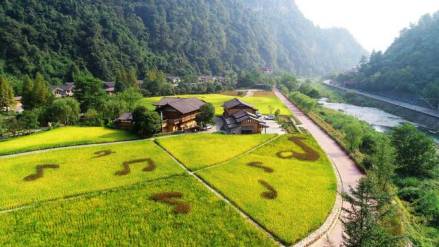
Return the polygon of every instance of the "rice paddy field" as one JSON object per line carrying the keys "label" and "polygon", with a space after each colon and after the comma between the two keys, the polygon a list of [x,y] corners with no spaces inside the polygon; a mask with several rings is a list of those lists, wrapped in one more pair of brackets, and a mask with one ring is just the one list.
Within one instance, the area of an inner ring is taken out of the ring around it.
{"label": "rice paddy field", "polygon": [[293,152],[299,154],[303,153],[303,149],[294,144],[288,139],[292,137],[286,135],[250,154],[226,164],[201,170],[197,174],[235,203],[246,212],[281,239],[288,244],[295,243],[323,224],[330,212],[335,202],[336,188],[336,179],[330,163],[313,139],[307,136],[300,136],[305,144],[318,153],[318,159],[311,161],[305,156],[297,158],[293,157]]}
{"label": "rice paddy field", "polygon": [[234,135],[212,134],[198,134],[196,135],[187,135],[157,139],[157,143],[169,151],[180,161],[192,170],[196,170],[226,161],[251,149],[266,142],[275,137],[275,135]]}
{"label": "rice paddy field", "polygon": [[27,136],[19,137],[6,140],[0,142],[0,155],[5,155],[38,150],[52,148],[86,144],[103,143],[136,139],[136,137],[128,132],[99,127],[61,127],[63,128],[58,128],[48,131],[38,133]]}
{"label": "rice paddy field", "polygon": [[[0,246],[64,246],[68,245],[91,246],[274,246],[278,243],[238,212],[244,212],[284,244],[292,244],[305,237],[323,223],[330,212],[335,201],[336,179],[330,163],[315,141],[307,135],[246,135],[192,134],[121,143],[111,143],[85,147],[73,147],[0,157]],[[204,180],[209,186],[202,183],[185,170],[184,166]],[[69,129],[64,129],[69,133],[58,133],[66,139],[75,139]],[[232,202],[234,207],[210,190],[214,189]]]}
{"label": "rice paddy field", "polygon": [[[45,200],[64,197],[91,191],[102,190],[135,183],[183,173],[183,169],[152,141],[140,141],[127,144],[117,144],[94,147],[68,149],[25,155],[9,158],[0,158],[0,208],[3,209]],[[37,165],[57,165],[58,169],[54,167],[42,169],[42,174],[38,177]],[[134,162],[127,165],[129,169],[127,174],[124,162]]]}
{"label": "rice paddy field", "polygon": [[[278,108],[282,115],[286,115],[290,117],[291,113],[275,95],[271,93],[258,93],[253,96],[244,96],[244,97],[219,94],[209,94],[187,95],[178,95],[178,97],[195,97],[205,101],[214,105],[215,109],[216,115],[220,115],[224,112],[222,106],[224,102],[228,101],[234,98],[238,98],[247,103],[250,104],[259,110],[261,114],[266,114],[264,115],[273,114]],[[153,104],[159,101],[163,97],[152,97],[148,98],[145,98],[140,101],[138,105],[142,105],[150,109],[154,109]]]}
{"label": "rice paddy field", "polygon": [[[176,176],[176,177],[139,184],[104,193],[94,193],[82,198],[66,201],[57,201],[5,214],[0,214],[0,246],[7,246],[177,246],[275,246],[274,242],[263,233],[258,230],[229,206],[206,189],[193,178],[186,176]],[[171,192],[182,193],[180,201],[188,205],[190,209],[186,214],[175,213],[173,205],[155,201],[150,199],[155,193]]]}

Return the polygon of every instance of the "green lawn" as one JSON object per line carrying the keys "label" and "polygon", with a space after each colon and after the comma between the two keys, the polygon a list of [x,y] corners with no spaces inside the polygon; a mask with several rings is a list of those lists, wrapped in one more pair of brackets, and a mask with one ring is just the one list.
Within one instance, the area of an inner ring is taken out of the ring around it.
{"label": "green lawn", "polygon": [[27,136],[15,138],[0,142],[0,155],[12,154],[50,148],[86,144],[111,142],[134,139],[137,138],[128,132],[99,127],[65,127],[43,132],[42,132]]}
{"label": "green lawn", "polygon": [[[107,189],[143,181],[165,177],[175,174],[179,174],[185,172],[173,160],[152,141],[140,141],[127,144],[115,144],[96,147],[78,148],[67,149],[20,156],[11,158],[0,158],[0,208],[7,208],[42,200],[62,197],[90,191]],[[147,161],[131,165],[131,173],[124,176],[116,176],[116,172],[123,171],[123,162],[147,158],[151,158],[155,164],[155,170],[146,172],[141,170],[148,165]],[[59,169],[45,169],[43,177],[33,181],[24,181],[25,177],[36,173],[36,165],[55,164],[59,165]],[[113,152],[109,155],[95,159],[95,152],[106,150]]]}
{"label": "green lawn", "polygon": [[275,137],[275,135],[234,135],[212,134],[198,134],[196,135],[187,135],[163,138],[157,140],[158,143],[165,148],[190,169],[195,170],[225,161],[245,152],[270,139]]}
{"label": "green lawn", "polygon": [[[203,94],[199,95],[179,95],[179,97],[195,97],[205,101],[211,103],[215,106],[216,115],[220,115],[224,112],[222,107],[223,103],[234,98],[239,98],[245,102],[250,104],[257,108],[262,114],[270,114],[270,105],[273,111],[279,109],[282,115],[286,115],[290,116],[291,112],[286,107],[276,96],[272,95],[266,95],[246,97],[233,96],[218,94]],[[148,98],[144,98],[138,103],[150,109],[154,109],[153,103],[157,102],[163,97],[152,97]]]}
{"label": "green lawn", "polygon": [[[306,138],[306,143],[320,154],[320,158],[315,162],[299,160],[295,158],[289,159],[282,159],[277,156],[278,151],[290,151],[303,152],[299,147],[287,139],[292,136],[286,135],[248,155],[224,165],[199,171],[198,174],[229,198],[250,215],[280,238],[286,243],[291,244],[296,242],[305,237],[311,232],[319,227],[325,221],[331,210],[335,201],[336,187],[336,179],[330,163],[324,154],[312,138],[302,135],[300,136]],[[264,180],[277,191],[277,198],[270,200],[261,197],[261,193],[268,190],[258,180]],[[261,162],[261,165],[274,169],[272,173],[268,173],[258,168],[247,165],[252,162]],[[286,152],[282,154],[288,156],[290,152]]]}
{"label": "green lawn", "polygon": [[[83,198],[66,201],[57,201],[18,211],[0,215],[0,246],[153,246],[276,246],[265,234],[258,230],[226,204],[211,193],[194,179],[187,176],[179,176],[172,178],[140,184],[105,193],[96,193]],[[183,196],[182,200],[190,205],[191,211],[187,214],[177,214],[173,212],[173,207],[164,203],[160,203],[150,200],[151,194],[168,191],[181,192]]]}

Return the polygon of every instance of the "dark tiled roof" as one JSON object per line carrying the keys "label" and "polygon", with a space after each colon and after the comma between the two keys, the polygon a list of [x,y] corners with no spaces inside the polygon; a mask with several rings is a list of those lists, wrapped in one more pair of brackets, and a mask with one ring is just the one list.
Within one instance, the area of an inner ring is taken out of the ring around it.
{"label": "dark tiled roof", "polygon": [[228,109],[233,108],[237,106],[242,105],[250,108],[254,110],[258,110],[256,109],[252,106],[251,105],[244,102],[239,99],[235,98],[231,100],[224,103],[223,106],[224,108]]}
{"label": "dark tiled roof", "polygon": [[120,121],[131,121],[133,120],[133,116],[132,113],[122,113],[117,120]]}
{"label": "dark tiled roof", "polygon": [[204,105],[207,103],[203,101],[196,98],[189,98],[167,97],[163,97],[158,103],[154,104],[157,108],[158,109],[167,105],[175,109],[181,113],[184,114],[192,112],[197,111]]}
{"label": "dark tiled roof", "polygon": [[115,82],[103,82],[104,88],[108,89],[109,88],[114,88],[115,86]]}
{"label": "dark tiled roof", "polygon": [[225,123],[228,129],[232,129],[240,126],[240,123],[248,119],[251,119],[256,121],[261,125],[265,127],[266,127],[266,123],[258,119],[256,115],[253,114],[243,110],[237,112],[231,116],[226,118],[224,118]]}

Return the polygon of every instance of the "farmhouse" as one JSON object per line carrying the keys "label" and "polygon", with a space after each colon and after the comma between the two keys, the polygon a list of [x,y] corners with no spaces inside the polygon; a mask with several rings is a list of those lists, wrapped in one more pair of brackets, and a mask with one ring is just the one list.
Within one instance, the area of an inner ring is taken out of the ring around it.
{"label": "farmhouse", "polygon": [[115,82],[104,82],[103,85],[104,89],[107,94],[112,95],[115,91]]}
{"label": "farmhouse", "polygon": [[257,109],[250,105],[236,98],[223,104],[224,112],[223,114],[224,126],[228,132],[235,134],[254,134],[261,133],[263,129],[268,127],[265,122],[261,121],[257,115]]}
{"label": "farmhouse", "polygon": [[132,113],[123,113],[115,120],[115,124],[117,128],[122,129],[129,130],[132,128],[133,124],[133,117]]}
{"label": "farmhouse", "polygon": [[199,113],[202,106],[207,103],[196,98],[189,98],[167,97],[163,97],[158,103],[154,104],[156,107],[156,111],[161,115],[162,121],[162,131],[167,133],[171,132],[188,130],[197,127],[196,117]]}
{"label": "farmhouse", "polygon": [[56,86],[52,87],[52,92],[54,96],[58,98],[65,97],[72,97],[74,94],[73,89],[74,91],[74,83],[72,82],[67,82],[60,86]]}

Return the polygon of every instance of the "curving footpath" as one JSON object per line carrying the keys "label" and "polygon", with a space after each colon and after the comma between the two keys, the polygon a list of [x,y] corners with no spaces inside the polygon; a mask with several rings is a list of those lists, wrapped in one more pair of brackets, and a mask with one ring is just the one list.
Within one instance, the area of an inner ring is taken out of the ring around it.
{"label": "curving footpath", "polygon": [[[316,140],[332,162],[339,175],[341,182],[342,191],[349,191],[349,187],[356,187],[360,178],[363,176],[362,172],[358,169],[355,163],[333,139],[300,110],[288,100],[285,96],[280,93],[278,89],[274,89],[274,92],[279,99],[287,106],[302,123],[302,127],[306,129]],[[335,223],[328,229],[320,229],[313,233],[317,235],[317,238],[304,245],[305,246],[340,246],[342,243],[343,226],[339,218]],[[318,234],[318,232],[323,230],[325,231]]]}

